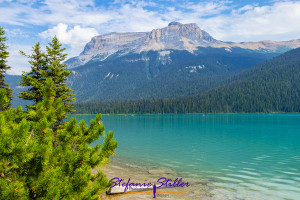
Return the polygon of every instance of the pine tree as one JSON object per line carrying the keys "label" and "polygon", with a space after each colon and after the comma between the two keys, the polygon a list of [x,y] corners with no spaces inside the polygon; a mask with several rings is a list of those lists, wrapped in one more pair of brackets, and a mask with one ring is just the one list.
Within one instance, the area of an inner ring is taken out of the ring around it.
{"label": "pine tree", "polygon": [[43,94],[42,93],[42,87],[44,86],[45,82],[45,78],[42,74],[43,72],[47,70],[46,65],[46,57],[45,53],[42,52],[40,45],[40,43],[37,43],[32,49],[32,55],[28,55],[22,51],[20,51],[21,54],[29,58],[29,62],[31,66],[31,71],[26,73],[22,73],[22,80],[20,83],[20,85],[29,87],[27,91],[21,92],[20,92],[18,96],[26,100],[34,100],[33,105],[34,105],[42,101]]}
{"label": "pine tree", "polygon": [[[56,98],[57,87],[51,79],[47,79],[43,88],[43,101],[36,104],[35,109],[29,108],[26,114],[21,107],[0,112],[0,197],[3,199],[98,199],[100,195],[110,184],[105,175],[99,170],[96,175],[91,175],[91,169],[106,163],[108,158],[114,154],[117,143],[113,138],[114,134],[110,131],[106,136],[104,132],[104,127],[101,121],[101,116],[99,113],[95,119],[91,121],[89,127],[83,120],[78,123],[74,117],[68,122],[64,122],[64,128],[57,130],[53,128],[57,120],[65,115],[64,101],[60,98]],[[101,137],[104,137],[103,145],[89,146],[93,141],[97,140]]]}
{"label": "pine tree", "polygon": [[62,48],[62,44],[60,44],[58,38],[55,36],[52,40],[52,42],[46,47],[47,49],[47,70],[45,75],[48,77],[52,78],[54,82],[57,89],[56,94],[56,98],[61,98],[64,104],[66,113],[71,112],[73,112],[72,108],[73,106],[73,102],[75,102],[75,99],[70,97],[74,94],[71,94],[72,91],[66,84],[67,77],[71,74],[71,71],[64,69],[68,66],[62,62],[66,59],[67,54],[64,54],[65,48]]}
{"label": "pine tree", "polygon": [[[23,83],[36,89],[28,91],[28,94],[23,97],[35,99],[35,105],[28,108],[25,113],[21,107],[0,111],[0,199],[98,199],[100,194],[108,188],[111,184],[103,173],[99,170],[97,174],[92,174],[91,170],[106,164],[110,156],[114,155],[118,143],[114,138],[114,132],[105,133],[103,124],[101,122],[101,114],[98,114],[95,119],[91,121],[89,126],[82,120],[77,122],[75,118],[71,118],[68,122],[65,121],[67,114],[70,110],[72,101],[70,92],[71,90],[65,85],[66,77],[71,73],[63,69],[65,65],[61,63],[65,56],[57,39],[55,38],[47,49],[46,62],[38,44],[33,48],[34,52],[32,56],[27,56],[31,59],[32,71],[23,76]],[[0,88],[0,106],[6,105],[9,101],[6,88]],[[104,139],[102,145],[90,146],[93,142],[100,139],[102,136]],[[36,83],[41,80],[41,85]],[[44,67],[44,60],[46,63]]]}
{"label": "pine tree", "polygon": [[6,90],[7,103],[5,105],[1,105],[0,107],[0,111],[5,110],[10,106],[10,103],[12,99],[12,91],[9,87],[9,86],[5,81],[5,75],[8,69],[10,69],[10,68],[7,64],[7,59],[9,55],[9,53],[7,50],[7,46],[5,45],[5,41],[7,40],[5,36],[5,32],[1,26],[0,29],[0,89],[3,88]]}
{"label": "pine tree", "polygon": [[58,118],[57,123],[55,127],[60,129],[64,119],[69,113],[75,111],[72,108],[76,98],[72,98],[72,90],[67,86],[66,82],[67,78],[71,73],[71,71],[64,69],[68,66],[63,63],[67,55],[63,53],[65,50],[59,42],[58,37],[54,37],[51,43],[48,44],[46,53],[43,53],[39,43],[35,45],[32,49],[32,55],[28,55],[21,51],[21,54],[25,55],[30,59],[29,63],[31,64],[31,71],[22,75],[22,81],[20,84],[24,86],[29,86],[29,90],[19,93],[19,97],[28,100],[34,100],[33,105],[30,107],[34,108],[39,101],[40,103],[43,99],[41,88],[45,85],[45,80],[50,77],[53,81],[57,90],[55,98],[61,98],[63,103],[64,103],[65,115]]}

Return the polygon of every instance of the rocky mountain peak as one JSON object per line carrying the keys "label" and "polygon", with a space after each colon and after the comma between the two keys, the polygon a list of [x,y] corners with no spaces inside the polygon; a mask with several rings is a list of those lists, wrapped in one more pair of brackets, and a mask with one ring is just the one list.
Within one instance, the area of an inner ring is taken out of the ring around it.
{"label": "rocky mountain peak", "polygon": [[121,52],[125,54],[129,52],[141,53],[139,52],[154,50],[152,51],[171,50],[169,49],[178,50],[185,50],[192,52],[197,49],[198,46],[208,46],[217,41],[207,33],[199,28],[196,23],[186,24],[182,24],[178,22],[171,22],[168,26],[163,28],[155,29],[149,32],[110,33],[93,37],[90,42],[86,44],[83,52],[78,56],[70,59],[66,62],[69,66],[69,68],[73,68],[84,64],[89,61],[94,60],[104,60],[109,56],[117,52]]}
{"label": "rocky mountain peak", "polygon": [[217,41],[211,36],[206,32],[200,29],[197,24],[193,23],[189,24],[182,24],[178,22],[172,22],[166,27],[152,30],[149,34],[143,46],[138,50],[143,51],[156,50],[154,51],[170,49],[182,50],[186,50],[192,52],[197,49],[198,46],[206,46]]}
{"label": "rocky mountain peak", "polygon": [[205,31],[200,29],[196,23],[183,24],[176,21],[169,23],[167,27],[155,29],[149,32],[139,32],[117,33],[110,33],[93,37],[90,42],[86,44],[83,52],[78,56],[70,59],[66,62],[70,69],[84,64],[92,60],[104,60],[109,56],[114,54],[117,52],[124,54],[130,53],[139,53],[147,51],[160,51],[181,50],[185,50],[192,53],[200,47],[226,48],[229,52],[231,48],[237,47],[247,49],[269,51],[275,52],[279,49],[284,49],[295,48],[300,46],[300,40],[296,40],[283,42],[261,41],[262,42],[244,42],[240,43],[230,42],[223,42],[215,39]]}

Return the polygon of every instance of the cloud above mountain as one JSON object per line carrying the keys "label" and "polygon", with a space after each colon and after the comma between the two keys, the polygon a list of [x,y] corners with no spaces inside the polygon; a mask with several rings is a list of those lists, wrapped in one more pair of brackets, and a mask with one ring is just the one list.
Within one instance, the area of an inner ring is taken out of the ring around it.
{"label": "cloud above mountain", "polygon": [[74,53],[71,52],[71,55],[68,56],[74,56],[79,53],[78,52],[82,51],[82,49],[83,45],[90,41],[92,37],[93,37],[99,34],[95,28],[83,28],[78,25],[74,26],[73,28],[69,28],[67,24],[61,23],[58,24],[58,25],[52,28],[42,32],[38,35],[42,37],[42,38],[49,39],[53,38],[55,35],[59,39],[61,43],[65,44],[70,45],[71,49]]}

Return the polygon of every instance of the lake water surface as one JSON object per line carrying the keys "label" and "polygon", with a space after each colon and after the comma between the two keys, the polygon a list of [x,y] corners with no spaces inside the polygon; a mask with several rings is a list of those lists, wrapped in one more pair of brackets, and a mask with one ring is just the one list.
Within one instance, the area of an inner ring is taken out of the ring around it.
{"label": "lake water surface", "polygon": [[[115,136],[119,144],[115,158],[121,162],[133,164],[147,168],[167,168],[175,171],[182,177],[190,177],[201,180],[211,180],[216,187],[212,192],[215,196],[222,196],[227,199],[300,199],[300,114],[211,114],[207,115],[197,114],[187,115],[103,115],[103,122],[107,131],[111,130],[115,132]],[[96,115],[75,115],[77,119],[83,119],[89,122]]]}

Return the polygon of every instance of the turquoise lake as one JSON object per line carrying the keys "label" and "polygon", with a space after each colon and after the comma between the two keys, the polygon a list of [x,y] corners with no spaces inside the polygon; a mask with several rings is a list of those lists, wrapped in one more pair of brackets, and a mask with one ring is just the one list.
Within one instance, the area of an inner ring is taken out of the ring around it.
{"label": "turquoise lake", "polygon": [[[228,199],[300,199],[300,114],[210,114],[206,115],[198,114],[190,115],[103,115],[103,121],[106,131],[111,130],[115,132],[115,137],[119,143],[117,154],[114,159],[144,167],[168,168],[174,170],[182,177],[211,180],[216,188],[212,193],[216,195],[222,195]],[[96,115],[76,115],[76,119],[83,119],[89,122]]]}

